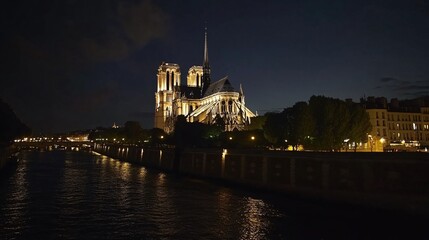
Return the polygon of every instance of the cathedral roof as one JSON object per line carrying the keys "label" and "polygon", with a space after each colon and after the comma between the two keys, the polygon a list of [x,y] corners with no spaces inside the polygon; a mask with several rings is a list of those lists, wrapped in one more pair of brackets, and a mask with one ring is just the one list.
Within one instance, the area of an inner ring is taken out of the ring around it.
{"label": "cathedral roof", "polygon": [[210,84],[204,95],[204,96],[208,96],[219,92],[235,92],[234,89],[229,81],[227,77],[222,78],[222,79]]}
{"label": "cathedral roof", "polygon": [[201,88],[199,87],[181,86],[177,86],[175,87],[180,89],[177,90],[177,88],[176,91],[180,91],[182,96],[184,96],[189,99],[197,99],[201,98]]}

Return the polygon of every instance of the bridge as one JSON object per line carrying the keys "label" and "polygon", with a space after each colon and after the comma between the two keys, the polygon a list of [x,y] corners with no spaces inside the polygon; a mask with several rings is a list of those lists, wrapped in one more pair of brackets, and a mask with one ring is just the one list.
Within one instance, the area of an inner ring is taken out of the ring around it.
{"label": "bridge", "polygon": [[29,149],[50,150],[69,150],[90,149],[92,145],[93,144],[89,141],[78,141],[58,140],[49,140],[45,141],[22,141],[16,142],[13,144],[15,148],[22,149]]}

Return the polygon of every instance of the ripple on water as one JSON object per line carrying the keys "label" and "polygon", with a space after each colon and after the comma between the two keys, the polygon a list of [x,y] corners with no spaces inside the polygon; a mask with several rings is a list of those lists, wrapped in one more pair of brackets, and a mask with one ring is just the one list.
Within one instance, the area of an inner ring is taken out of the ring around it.
{"label": "ripple on water", "polygon": [[[266,197],[261,197],[204,182],[147,170],[143,167],[118,161],[110,158],[82,153],[60,151],[58,152],[25,152],[15,172],[0,187],[0,239],[28,238],[33,239],[190,239],[304,239],[309,238],[316,239],[333,237],[347,239],[354,235],[374,237],[371,235],[362,235],[361,229],[366,227],[360,220],[334,219],[329,220],[325,217],[306,210],[302,211],[302,204],[288,200],[281,201],[268,201]],[[335,234],[339,228],[334,226],[340,226],[346,230]],[[315,205],[307,205],[304,209],[314,209]]]}

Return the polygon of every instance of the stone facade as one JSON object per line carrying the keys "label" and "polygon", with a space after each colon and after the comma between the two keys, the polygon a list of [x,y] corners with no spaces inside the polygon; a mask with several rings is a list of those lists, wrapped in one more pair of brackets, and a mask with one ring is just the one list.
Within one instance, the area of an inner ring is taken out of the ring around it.
{"label": "stone facade", "polygon": [[405,102],[394,99],[388,104],[386,99],[382,97],[380,98],[369,98],[363,102],[369,116],[372,127],[372,131],[369,135],[374,146],[374,150],[380,150],[392,148],[402,150],[429,146],[429,107],[425,101],[419,100]]}

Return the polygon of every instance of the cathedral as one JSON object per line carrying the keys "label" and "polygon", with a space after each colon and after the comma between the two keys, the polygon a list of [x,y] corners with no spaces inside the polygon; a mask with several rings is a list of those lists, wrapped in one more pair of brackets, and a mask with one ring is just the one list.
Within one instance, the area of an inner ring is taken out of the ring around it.
{"label": "cathedral", "polygon": [[181,85],[181,76],[180,65],[173,63],[163,63],[159,66],[157,76],[157,91],[155,94],[155,127],[162,129],[168,133],[173,131],[176,118],[180,115],[184,115],[188,122],[200,122],[208,124],[212,124],[221,117],[225,125],[225,131],[239,130],[243,130],[246,124],[250,124],[250,119],[256,115],[245,106],[245,97],[241,85],[239,91],[235,91],[227,76],[215,82],[211,83],[209,60],[208,55],[207,32],[206,30],[204,42],[204,60],[202,66],[192,66],[188,72],[186,85]]}

